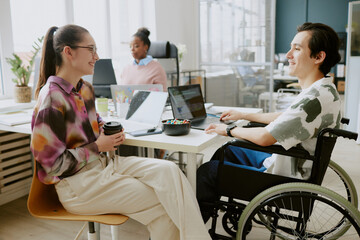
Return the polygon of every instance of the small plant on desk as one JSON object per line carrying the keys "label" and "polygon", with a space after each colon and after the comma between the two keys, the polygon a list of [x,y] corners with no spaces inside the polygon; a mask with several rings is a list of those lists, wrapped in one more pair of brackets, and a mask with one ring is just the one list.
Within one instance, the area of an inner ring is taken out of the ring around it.
{"label": "small plant on desk", "polygon": [[41,44],[44,38],[42,37],[37,39],[32,46],[33,50],[31,51],[32,55],[29,60],[28,64],[24,64],[23,60],[17,54],[13,53],[13,58],[6,58],[7,63],[11,64],[11,69],[15,76],[17,76],[11,80],[16,84],[15,89],[15,94],[14,94],[16,102],[31,102],[31,87],[28,86],[33,67],[35,60],[35,58],[41,49]]}

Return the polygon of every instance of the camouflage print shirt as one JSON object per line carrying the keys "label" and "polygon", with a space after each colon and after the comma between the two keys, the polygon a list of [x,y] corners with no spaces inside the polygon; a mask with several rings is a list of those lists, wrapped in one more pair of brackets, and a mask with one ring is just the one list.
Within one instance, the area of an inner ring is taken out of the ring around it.
{"label": "camouflage print shirt", "polygon": [[[341,116],[340,110],[341,106],[340,97],[335,86],[332,82],[332,78],[328,77],[314,82],[311,86],[305,89],[298,95],[293,103],[275,120],[265,127],[281,146],[282,145],[286,150],[300,143],[310,154],[314,154],[316,143],[316,138],[319,131],[325,128],[339,128]],[[303,165],[301,172],[297,166],[291,166],[291,161],[284,156],[274,154],[264,161],[264,166],[271,172],[282,175],[300,178],[308,178],[311,168],[311,162],[309,161]]]}
{"label": "camouflage print shirt", "polygon": [[98,148],[95,142],[99,135],[99,124],[103,122],[96,112],[95,108],[93,88],[90,84],[81,79],[75,89],[71,84],[63,79],[55,76],[50,76],[46,83],[41,90],[34,111],[31,125],[32,129],[31,149],[34,157],[37,162],[37,172],[40,181],[47,184],[53,184],[59,181],[63,178],[74,174],[82,168],[86,164],[99,158],[99,153]]}

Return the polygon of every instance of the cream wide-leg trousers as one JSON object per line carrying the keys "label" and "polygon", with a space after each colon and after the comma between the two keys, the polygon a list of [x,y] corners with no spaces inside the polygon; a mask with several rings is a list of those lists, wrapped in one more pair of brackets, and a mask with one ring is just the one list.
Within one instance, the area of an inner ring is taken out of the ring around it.
{"label": "cream wide-leg trousers", "polygon": [[55,185],[61,202],[67,211],[79,214],[93,214],[118,213],[126,215],[147,226],[152,240],[194,240],[211,239],[203,222],[194,192],[188,181],[181,171],[173,162],[157,159],[133,157],[121,157],[117,156],[106,164],[107,159],[104,155],[98,160],[90,163],[73,176],[65,178]]}

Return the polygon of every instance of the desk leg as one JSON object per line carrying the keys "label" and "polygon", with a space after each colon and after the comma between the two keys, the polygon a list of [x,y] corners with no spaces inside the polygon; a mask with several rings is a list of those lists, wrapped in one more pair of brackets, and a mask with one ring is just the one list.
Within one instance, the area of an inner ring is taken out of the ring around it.
{"label": "desk leg", "polygon": [[196,153],[188,153],[187,160],[187,166],[186,164],[187,172],[187,177],[190,183],[193,188],[193,189],[196,194],[196,179],[197,161],[197,157]]}
{"label": "desk leg", "polygon": [[150,158],[154,158],[154,148],[147,148],[147,156]]}

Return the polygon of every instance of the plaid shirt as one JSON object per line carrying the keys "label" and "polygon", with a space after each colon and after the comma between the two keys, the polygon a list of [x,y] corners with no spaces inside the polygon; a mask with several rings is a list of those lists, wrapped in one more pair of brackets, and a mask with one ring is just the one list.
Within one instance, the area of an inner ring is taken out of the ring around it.
{"label": "plaid shirt", "polygon": [[39,180],[46,184],[52,184],[56,183],[65,177],[73,175],[88,163],[100,158],[98,148],[95,142],[100,133],[99,127],[103,122],[96,112],[95,105],[93,87],[87,82],[80,80],[76,89],[68,82],[61,78],[54,76],[50,76],[40,92],[33,114],[31,126],[32,130],[31,150],[37,163],[38,174]]}

